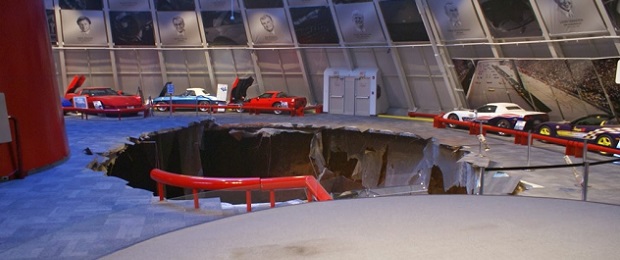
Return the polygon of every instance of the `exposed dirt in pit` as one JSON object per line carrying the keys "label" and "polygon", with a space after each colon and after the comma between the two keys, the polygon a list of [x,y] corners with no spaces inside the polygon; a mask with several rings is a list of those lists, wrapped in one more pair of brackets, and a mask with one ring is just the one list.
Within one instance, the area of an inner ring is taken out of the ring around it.
{"label": "exposed dirt in pit", "polygon": [[[134,145],[127,145],[122,149],[108,155],[110,159],[102,163],[93,163],[90,168],[106,170],[108,175],[120,177],[128,181],[130,186],[155,191],[156,186],[149,176],[150,169],[157,167],[164,170],[188,175],[214,177],[259,177],[263,178],[285,176],[312,175],[319,178],[326,190],[336,195],[349,191],[365,189],[412,185],[420,185],[428,190],[428,194],[457,193],[466,193],[465,188],[458,187],[444,188],[444,173],[442,169],[454,169],[458,167],[427,164],[434,162],[442,164],[453,164],[463,155],[459,153],[430,151],[429,149],[447,149],[444,147],[434,148],[430,141],[411,136],[405,136],[333,129],[285,128],[270,126],[244,126],[222,127],[208,121],[185,128],[151,134],[139,138]],[[177,197],[190,193],[180,188],[168,187],[166,197]],[[427,158],[439,154],[440,160]]]}

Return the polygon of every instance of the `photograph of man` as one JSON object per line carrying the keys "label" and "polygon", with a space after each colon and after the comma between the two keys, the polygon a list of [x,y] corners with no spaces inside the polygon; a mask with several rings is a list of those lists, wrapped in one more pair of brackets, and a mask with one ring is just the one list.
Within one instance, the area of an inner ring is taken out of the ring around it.
{"label": "photograph of man", "polygon": [[79,28],[82,33],[88,34],[90,33],[91,25],[91,21],[88,17],[84,16],[80,16],[77,20],[76,22]]}
{"label": "photograph of man", "polygon": [[159,11],[191,11],[195,10],[195,5],[194,0],[156,0],[156,9]]}
{"label": "photograph of man", "polygon": [[451,25],[453,27],[457,27],[461,25],[460,17],[459,15],[459,11],[456,5],[455,5],[451,2],[449,2],[445,4],[444,9],[445,13],[448,17]]}
{"label": "photograph of man", "polygon": [[185,32],[185,23],[183,18],[179,16],[175,16],[172,20],[173,25],[176,31],[178,36],[184,36]]}
{"label": "photograph of man", "polygon": [[108,40],[104,23],[104,15],[103,11],[69,10],[60,10],[60,14],[62,23],[58,23],[62,25],[62,40],[65,45],[108,45]]}
{"label": "photograph of man", "polygon": [[570,18],[574,16],[573,10],[573,5],[572,0],[554,0],[558,8],[558,11],[562,13],[566,17]]}
{"label": "photograph of man", "polygon": [[273,8],[271,9],[251,9],[247,10],[248,14],[247,18],[250,26],[249,28],[251,35],[252,42],[255,44],[276,44],[281,43],[288,44],[292,43],[292,38],[289,26],[286,20],[285,10],[281,8]]}
{"label": "photograph of man", "polygon": [[352,14],[352,19],[355,26],[356,31],[361,33],[366,31],[364,25],[364,15],[360,12],[358,10],[354,10]]}
{"label": "photograph of man", "polygon": [[275,30],[274,32],[275,27],[273,19],[270,15],[266,14],[260,17],[260,22],[263,27],[268,33],[275,34]]}

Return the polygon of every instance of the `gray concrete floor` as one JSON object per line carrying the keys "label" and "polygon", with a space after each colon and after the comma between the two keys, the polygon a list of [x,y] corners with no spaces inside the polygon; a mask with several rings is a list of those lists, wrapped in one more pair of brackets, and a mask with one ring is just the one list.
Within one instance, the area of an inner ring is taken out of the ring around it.
{"label": "gray concrete floor", "polygon": [[[477,138],[468,134],[467,130],[433,128],[431,122],[379,117],[359,117],[319,114],[308,114],[303,117],[278,116],[268,114],[254,115],[231,113],[209,115],[186,112],[173,114],[159,113],[149,118],[124,118],[120,121],[115,118],[89,117],[88,121],[70,115],[65,118],[71,156],[64,161],[48,169],[43,169],[23,179],[0,183],[0,259],[97,259],[118,251],[147,240],[175,231],[181,232],[189,227],[201,228],[203,224],[228,217],[237,213],[222,209],[218,200],[205,201],[201,210],[192,210],[191,204],[181,205],[169,202],[161,203],[148,191],[127,187],[126,181],[87,169],[86,165],[98,155],[87,155],[82,152],[87,147],[96,153],[110,150],[128,142],[126,137],[138,137],[143,133],[186,126],[191,122],[212,119],[219,124],[244,124],[253,123],[298,124],[356,128],[362,131],[375,130],[413,133],[425,138],[436,138],[440,143],[462,147],[478,152]],[[617,206],[608,207],[597,203],[582,203],[582,188],[576,184],[573,168],[507,172],[531,184],[531,188],[520,193],[517,197],[554,198],[566,199],[587,207],[606,207],[602,212],[617,213]],[[492,149],[485,156],[498,165],[512,166],[564,164],[564,147],[534,141],[533,147],[514,145],[512,138],[489,135],[488,142]],[[620,205],[620,166],[615,164],[591,166],[587,201]],[[265,210],[230,218],[235,219],[240,217],[252,219],[272,210]],[[618,226],[617,218],[603,219],[597,225]],[[298,207],[317,207],[310,204],[273,209],[274,215],[284,209],[293,211]],[[589,152],[588,161],[602,161],[611,159]],[[567,200],[544,200],[539,203],[564,204]],[[394,215],[400,212],[395,206],[375,212],[394,210]],[[482,196],[465,196],[468,203],[478,203],[471,200]],[[452,201],[443,199],[432,203],[446,203],[447,208]],[[166,249],[175,247],[176,242],[170,242]],[[332,205],[346,205],[346,199]],[[192,239],[206,241],[207,236]],[[583,159],[571,158],[576,163]],[[527,205],[519,202],[514,207]],[[421,231],[418,235],[422,237],[427,235]],[[463,234],[467,234],[468,230],[459,230]],[[545,228],[535,225],[532,229]],[[583,237],[585,243],[589,237]],[[143,258],[139,255],[132,258]]]}

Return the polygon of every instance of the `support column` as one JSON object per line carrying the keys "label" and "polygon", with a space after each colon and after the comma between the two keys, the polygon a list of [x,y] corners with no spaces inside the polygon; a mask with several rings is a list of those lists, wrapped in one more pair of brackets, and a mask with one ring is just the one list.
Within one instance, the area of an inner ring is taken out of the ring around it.
{"label": "support column", "polygon": [[0,4],[0,30],[3,34],[0,38],[0,56],[2,60],[0,64],[0,91],[5,94],[8,115],[17,123],[17,132],[13,133],[19,142],[18,154],[14,154],[14,143],[0,144],[0,176],[10,175],[15,168],[15,155],[21,157],[21,170],[13,177],[25,177],[28,172],[49,166],[68,157],[69,151],[58,87],[55,80],[53,59],[44,5],[44,1],[2,0]]}

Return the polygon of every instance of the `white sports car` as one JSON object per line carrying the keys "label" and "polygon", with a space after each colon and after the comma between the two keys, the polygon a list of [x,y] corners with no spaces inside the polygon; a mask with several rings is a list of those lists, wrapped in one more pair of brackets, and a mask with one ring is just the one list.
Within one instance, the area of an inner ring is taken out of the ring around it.
{"label": "white sports car", "polygon": [[[479,121],[489,125],[518,130],[530,130],[536,125],[543,122],[549,121],[549,117],[547,113],[534,111],[528,111],[513,103],[490,103],[473,110],[457,110],[448,112],[443,115],[443,118],[447,119],[463,121]],[[454,128],[458,126],[455,124],[448,124],[449,127]]]}

